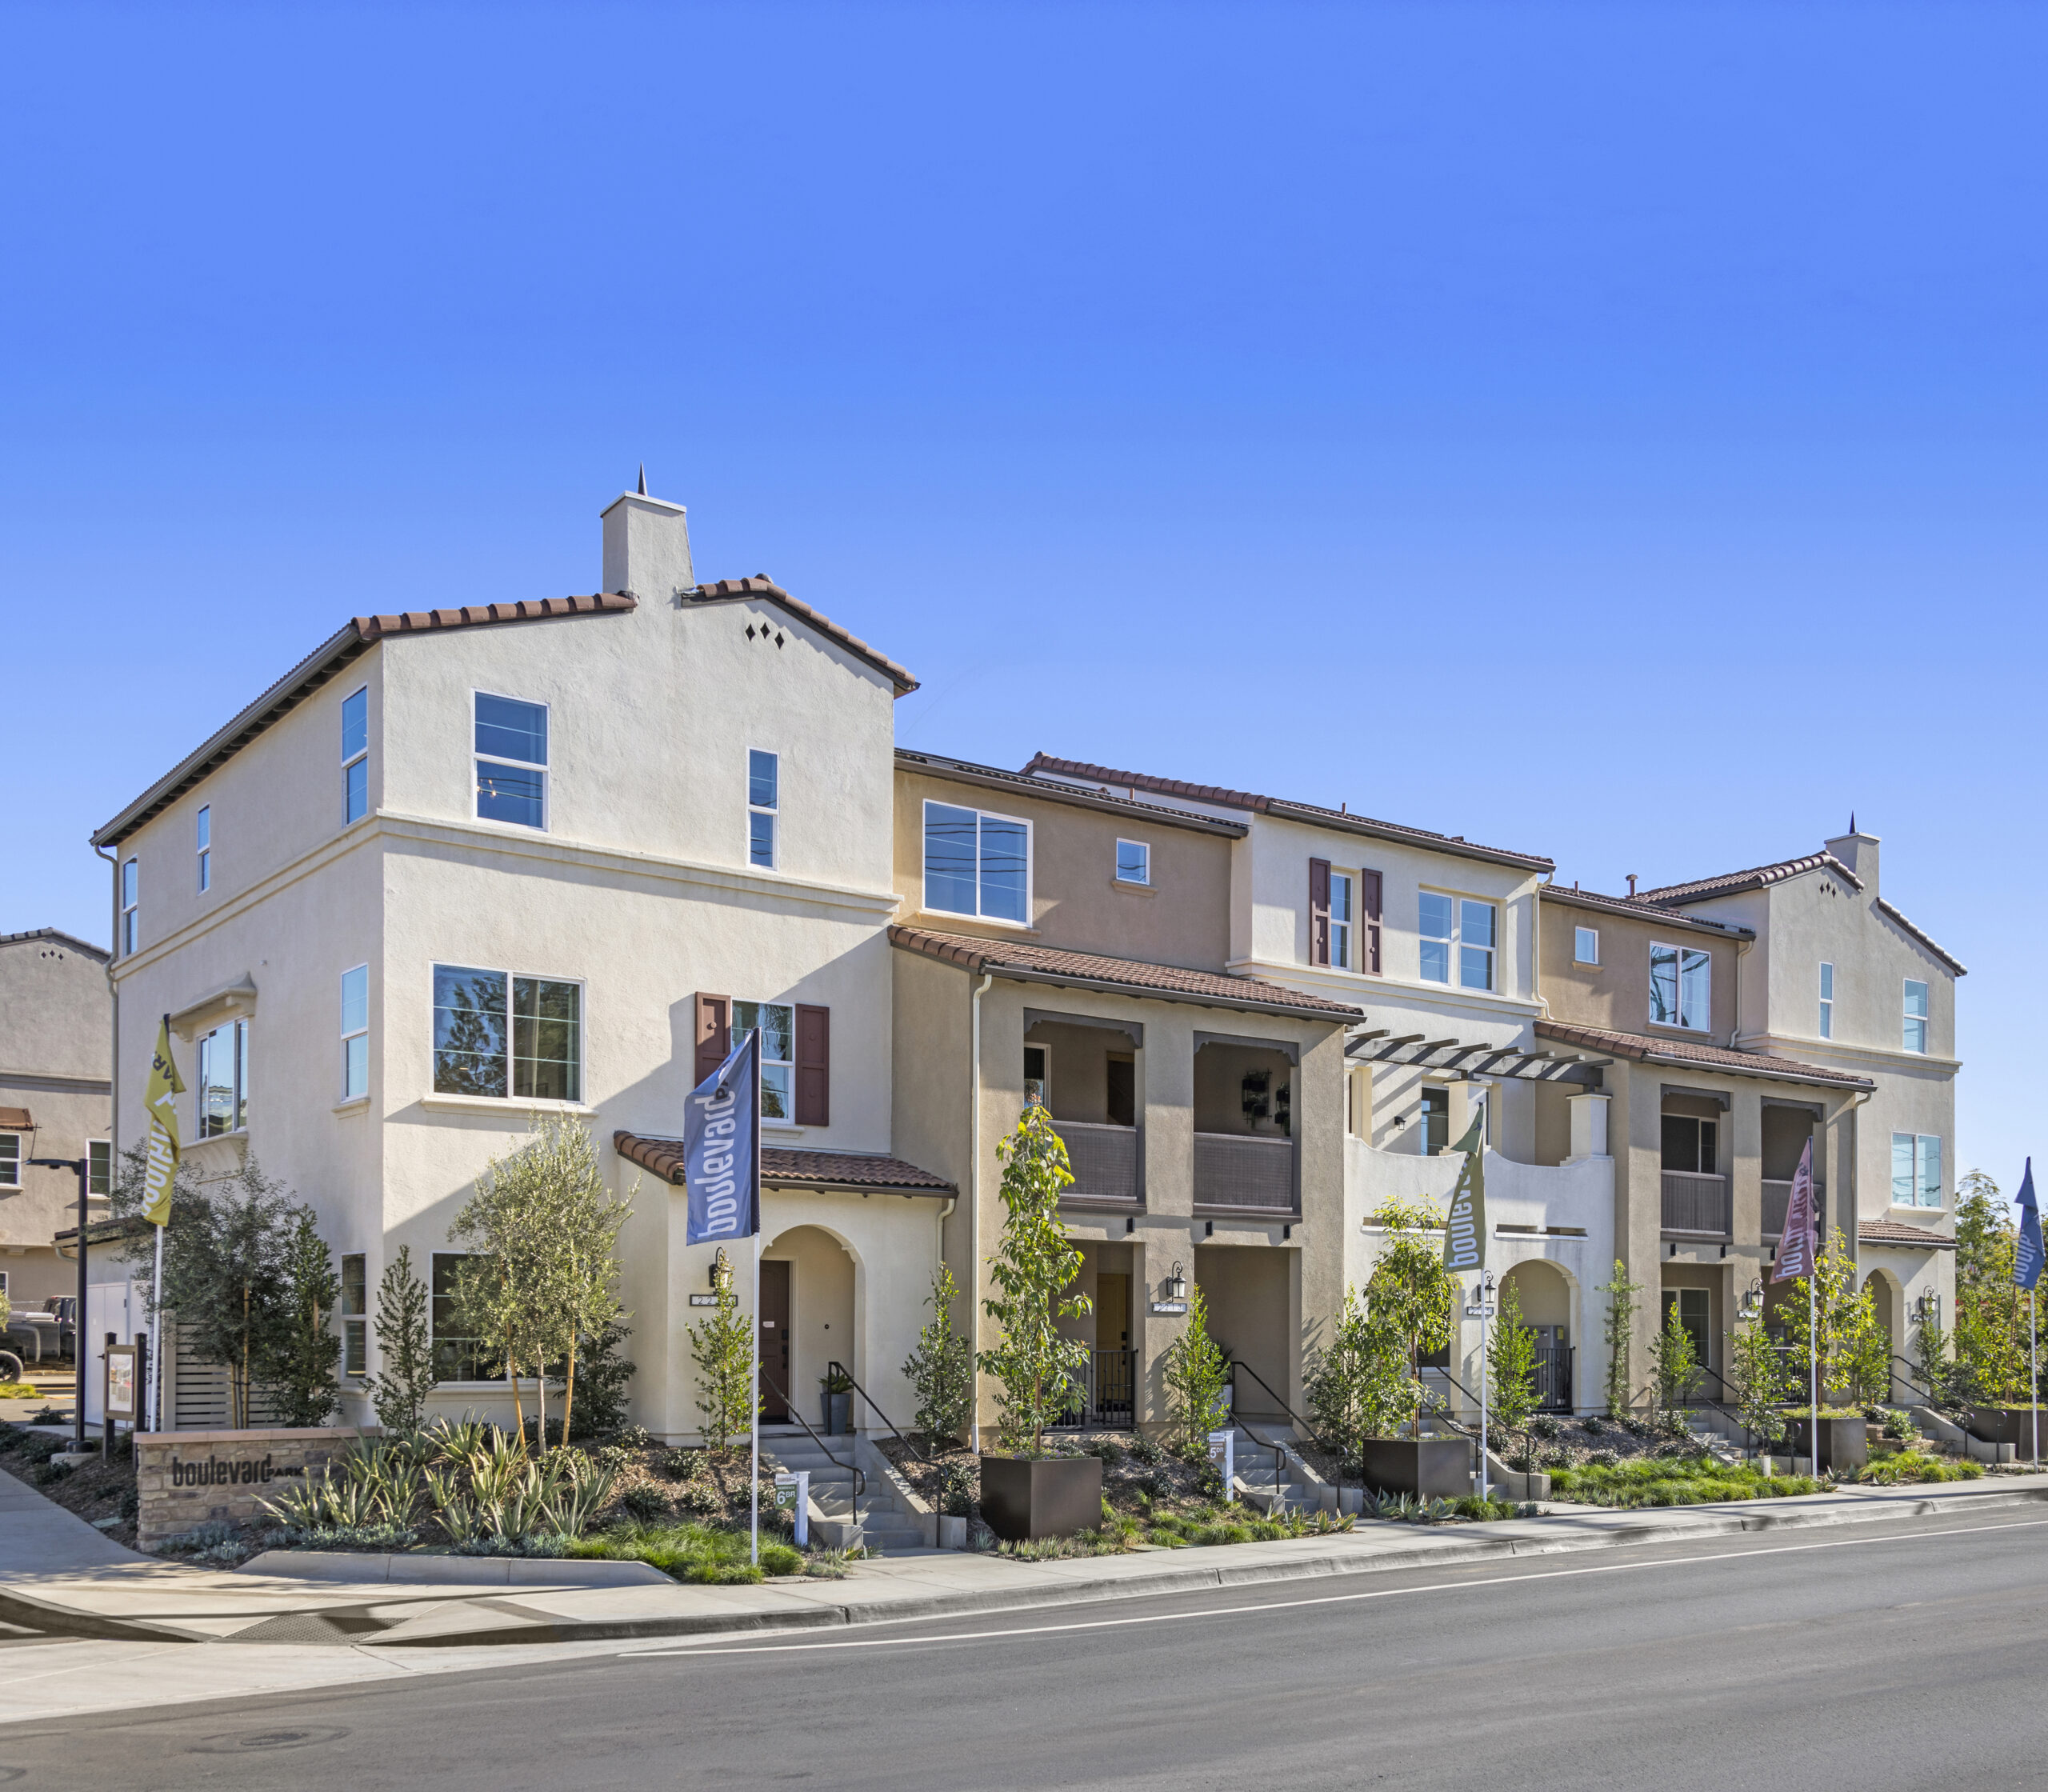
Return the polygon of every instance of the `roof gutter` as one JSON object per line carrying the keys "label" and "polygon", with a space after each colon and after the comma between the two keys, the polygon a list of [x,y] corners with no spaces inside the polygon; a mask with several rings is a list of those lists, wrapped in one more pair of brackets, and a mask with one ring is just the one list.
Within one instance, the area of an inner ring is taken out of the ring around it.
{"label": "roof gutter", "polygon": [[1047,971],[983,960],[976,966],[986,974],[1053,986],[1076,988],[1142,999],[1155,999],[1318,1022],[1330,1025],[1350,1025],[1366,1018],[1362,1010],[1317,1010],[1206,993],[1186,992]]}

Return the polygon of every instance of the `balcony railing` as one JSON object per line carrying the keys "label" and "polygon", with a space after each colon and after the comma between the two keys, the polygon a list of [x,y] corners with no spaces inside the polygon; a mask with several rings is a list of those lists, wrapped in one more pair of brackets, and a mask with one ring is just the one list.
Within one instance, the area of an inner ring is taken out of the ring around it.
{"label": "balcony railing", "polygon": [[1194,1199],[1196,1207],[1216,1207],[1290,1214],[1295,1210],[1294,1146],[1291,1138],[1198,1132],[1194,1133]]}
{"label": "balcony railing", "polygon": [[[1762,1183],[1762,1238],[1766,1242],[1782,1238],[1793,1183],[1789,1180],[1765,1180]],[[1814,1188],[1817,1202],[1824,1201],[1825,1184],[1816,1179]]]}
{"label": "balcony railing", "polygon": [[1662,1173],[1662,1228],[1664,1232],[1721,1239],[1732,1238],[1730,1198],[1727,1178],[1717,1174],[1665,1170]]}
{"label": "balcony railing", "polygon": [[1071,1394],[1066,1407],[1049,1429],[1134,1429],[1135,1351],[1127,1349],[1090,1350],[1086,1366],[1068,1375]]}
{"label": "balcony railing", "polygon": [[1135,1127],[1057,1120],[1054,1129],[1066,1144],[1074,1182],[1065,1193],[1067,1198],[1139,1204],[1142,1194],[1138,1168],[1138,1131]]}

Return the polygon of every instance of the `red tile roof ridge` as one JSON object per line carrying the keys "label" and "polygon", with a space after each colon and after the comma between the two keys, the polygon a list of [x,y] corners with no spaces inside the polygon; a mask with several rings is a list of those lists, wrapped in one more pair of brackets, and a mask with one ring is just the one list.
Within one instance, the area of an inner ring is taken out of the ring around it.
{"label": "red tile roof ridge", "polygon": [[1638,900],[1662,905],[1766,886],[1821,869],[1830,869],[1859,892],[1865,886],[1846,864],[1825,849],[1818,852],[1742,870],[1669,885],[1638,892]]}
{"label": "red tile roof ridge", "polygon": [[683,595],[695,602],[730,602],[754,597],[772,602],[804,624],[830,639],[890,678],[901,697],[919,688],[919,681],[905,667],[809,605],[796,598],[764,574],[701,584]]}
{"label": "red tile roof ridge", "polygon": [[1654,1062],[1695,1062],[1704,1067],[1718,1066],[1750,1074],[1819,1082],[1847,1088],[1872,1088],[1872,1080],[1850,1073],[1765,1054],[1664,1038],[1554,1019],[1536,1021],[1534,1030],[1538,1036],[1614,1052],[1616,1055]]}
{"label": "red tile roof ridge", "polygon": [[1955,1249],[1955,1239],[1942,1234],[1890,1219],[1864,1219],[1858,1222],[1859,1242],[1873,1243]]}
{"label": "red tile roof ridge", "polygon": [[596,594],[466,606],[455,608],[355,617],[352,621],[359,638],[366,642],[398,634],[584,614],[630,613],[638,609],[638,599],[629,594]]}
{"label": "red tile roof ridge", "polygon": [[[892,1154],[771,1146],[763,1142],[760,1152],[763,1182],[816,1182],[845,1186],[917,1190],[935,1194],[955,1192],[954,1184]],[[669,1182],[681,1184],[684,1160],[682,1139],[666,1135],[638,1134],[622,1128],[613,1134],[614,1150],[621,1156]]]}

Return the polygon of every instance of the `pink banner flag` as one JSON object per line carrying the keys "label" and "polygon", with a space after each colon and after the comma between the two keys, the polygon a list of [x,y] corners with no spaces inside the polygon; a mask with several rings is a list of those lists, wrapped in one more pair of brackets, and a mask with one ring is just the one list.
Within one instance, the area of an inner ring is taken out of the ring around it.
{"label": "pink banner flag", "polygon": [[1774,1282],[1811,1276],[1818,1251],[1818,1220],[1812,1168],[1813,1145],[1810,1137],[1806,1144],[1791,1187],[1783,1231],[1771,1278]]}

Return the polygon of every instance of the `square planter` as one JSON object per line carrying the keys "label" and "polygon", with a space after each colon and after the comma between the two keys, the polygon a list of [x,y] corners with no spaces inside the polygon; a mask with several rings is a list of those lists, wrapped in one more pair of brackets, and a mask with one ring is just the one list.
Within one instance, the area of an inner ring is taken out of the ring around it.
{"label": "square planter", "polygon": [[[1866,1422],[1860,1414],[1845,1418],[1822,1418],[1819,1421],[1818,1469],[1840,1474],[1861,1469],[1868,1461]],[[1789,1442],[1793,1453],[1802,1458],[1815,1454],[1808,1434],[1813,1422],[1802,1415],[1792,1420]]]}
{"label": "square planter", "polygon": [[969,1520],[964,1516],[951,1516],[942,1514],[937,1517],[937,1548],[965,1550],[968,1545],[967,1530]]}
{"label": "square planter", "polygon": [[[2013,1445],[2015,1460],[2033,1460],[2034,1408],[2022,1406],[1974,1408],[1966,1426],[1969,1433],[1984,1442]],[[2048,1459],[2048,1409],[2041,1412],[2040,1433],[2044,1459]]]}
{"label": "square planter", "polygon": [[982,1518],[998,1538],[1013,1542],[1068,1536],[1082,1529],[1097,1529],[1101,1524],[1102,1462],[1097,1458],[1029,1459],[984,1454],[980,1459]]}
{"label": "square planter", "polygon": [[828,1436],[846,1435],[850,1432],[850,1394],[821,1393],[822,1414],[822,1433]]}
{"label": "square planter", "polygon": [[1382,1492],[1406,1494],[1421,1498],[1459,1498],[1470,1493],[1474,1445],[1466,1438],[1424,1438],[1419,1439],[1370,1438],[1362,1440],[1363,1482]]}

